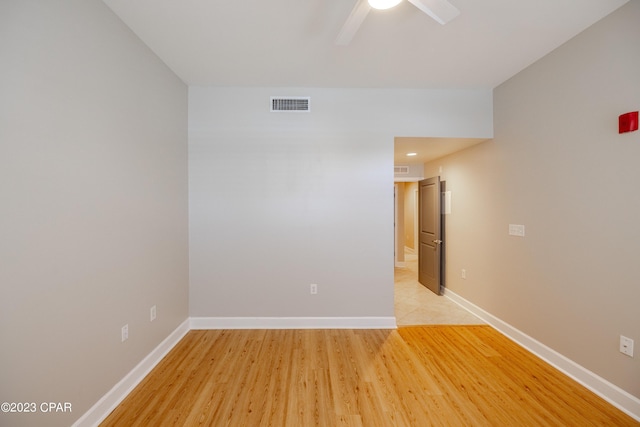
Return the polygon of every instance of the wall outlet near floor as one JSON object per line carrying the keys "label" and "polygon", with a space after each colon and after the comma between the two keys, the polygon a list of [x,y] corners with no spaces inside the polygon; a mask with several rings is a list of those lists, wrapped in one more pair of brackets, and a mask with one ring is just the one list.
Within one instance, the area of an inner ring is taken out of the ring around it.
{"label": "wall outlet near floor", "polygon": [[128,324],[126,324],[122,327],[121,332],[121,338],[122,342],[126,341],[128,338]]}
{"label": "wall outlet near floor", "polygon": [[462,269],[461,272],[461,277],[462,279],[466,279],[466,269]]}
{"label": "wall outlet near floor", "polygon": [[634,340],[630,338],[620,335],[620,346],[619,351],[624,354],[628,356],[633,357],[634,345]]}
{"label": "wall outlet near floor", "polygon": [[314,295],[318,293],[318,285],[316,284],[310,284],[310,294]]}
{"label": "wall outlet near floor", "polygon": [[150,309],[150,321],[154,321],[156,318],[156,305],[153,305]]}

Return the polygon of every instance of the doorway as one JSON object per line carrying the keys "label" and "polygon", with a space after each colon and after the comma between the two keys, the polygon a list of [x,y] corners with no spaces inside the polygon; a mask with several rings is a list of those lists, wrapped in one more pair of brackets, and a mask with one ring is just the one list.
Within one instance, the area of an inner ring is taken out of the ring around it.
{"label": "doorway", "polygon": [[438,295],[442,294],[440,287],[445,285],[441,280],[444,264],[442,260],[444,254],[441,248],[443,231],[440,224],[444,224],[441,211],[441,183],[439,177],[435,177],[425,180],[401,182],[394,183],[394,258],[396,267],[405,267],[405,259],[412,261],[418,260],[417,278],[419,282]]}
{"label": "doorway", "polygon": [[[444,159],[448,155],[486,141],[486,138],[394,137],[394,177],[397,184],[401,186],[405,196],[411,199],[408,206],[403,206],[403,214],[398,214],[395,220],[403,222],[397,227],[403,230],[402,239],[405,244],[398,244],[397,249],[404,258],[401,264],[396,264],[394,277],[395,289],[394,294],[396,321],[398,325],[441,324],[477,324],[483,322],[444,296],[439,296],[428,290],[418,282],[417,258],[418,254],[416,230],[414,227],[419,216],[417,210],[417,181],[422,180],[428,170],[435,172],[434,163],[435,159]],[[442,230],[446,230],[446,215],[440,217],[443,223]],[[443,276],[446,270],[444,264],[441,268]],[[441,167],[438,174],[443,175]]]}
{"label": "doorway", "polygon": [[[397,182],[396,185],[401,188],[397,193],[404,194],[404,200],[394,200],[395,204],[403,203],[403,214],[397,215],[396,222],[404,232],[404,257],[402,265],[396,265],[394,272],[394,301],[396,321],[399,326],[434,324],[482,324],[483,322],[473,315],[453,302],[449,298],[437,295],[418,282],[418,241],[416,237],[418,226],[418,181],[411,182]],[[444,275],[444,265],[442,271]]]}

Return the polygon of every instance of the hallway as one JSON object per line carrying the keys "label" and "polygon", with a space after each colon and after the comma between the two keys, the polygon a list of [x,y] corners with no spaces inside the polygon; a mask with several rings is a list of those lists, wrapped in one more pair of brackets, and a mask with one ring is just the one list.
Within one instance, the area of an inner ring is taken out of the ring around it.
{"label": "hallway", "polygon": [[396,321],[398,326],[447,324],[452,325],[468,325],[485,324],[482,320],[477,317],[444,296],[437,296],[418,282],[417,277],[417,255],[410,250],[405,250],[405,267],[396,267],[394,277],[395,290],[394,292]]}

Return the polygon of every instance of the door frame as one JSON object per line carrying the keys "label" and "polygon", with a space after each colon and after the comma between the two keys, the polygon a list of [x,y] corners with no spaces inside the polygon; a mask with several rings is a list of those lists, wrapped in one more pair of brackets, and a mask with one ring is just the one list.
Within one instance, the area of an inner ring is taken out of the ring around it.
{"label": "door frame", "polygon": [[413,232],[414,236],[413,240],[414,244],[413,245],[414,253],[418,253],[419,226],[418,222],[419,220],[419,188],[415,188],[413,196],[414,196],[413,204],[414,202],[413,223]]}

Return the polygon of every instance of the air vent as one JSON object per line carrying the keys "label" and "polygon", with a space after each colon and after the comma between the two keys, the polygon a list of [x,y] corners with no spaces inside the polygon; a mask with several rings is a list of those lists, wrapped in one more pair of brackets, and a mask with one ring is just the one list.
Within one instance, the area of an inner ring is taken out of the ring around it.
{"label": "air vent", "polygon": [[310,97],[271,97],[271,112],[310,112]]}
{"label": "air vent", "polygon": [[409,166],[394,166],[394,174],[397,175],[405,175],[409,174]]}

